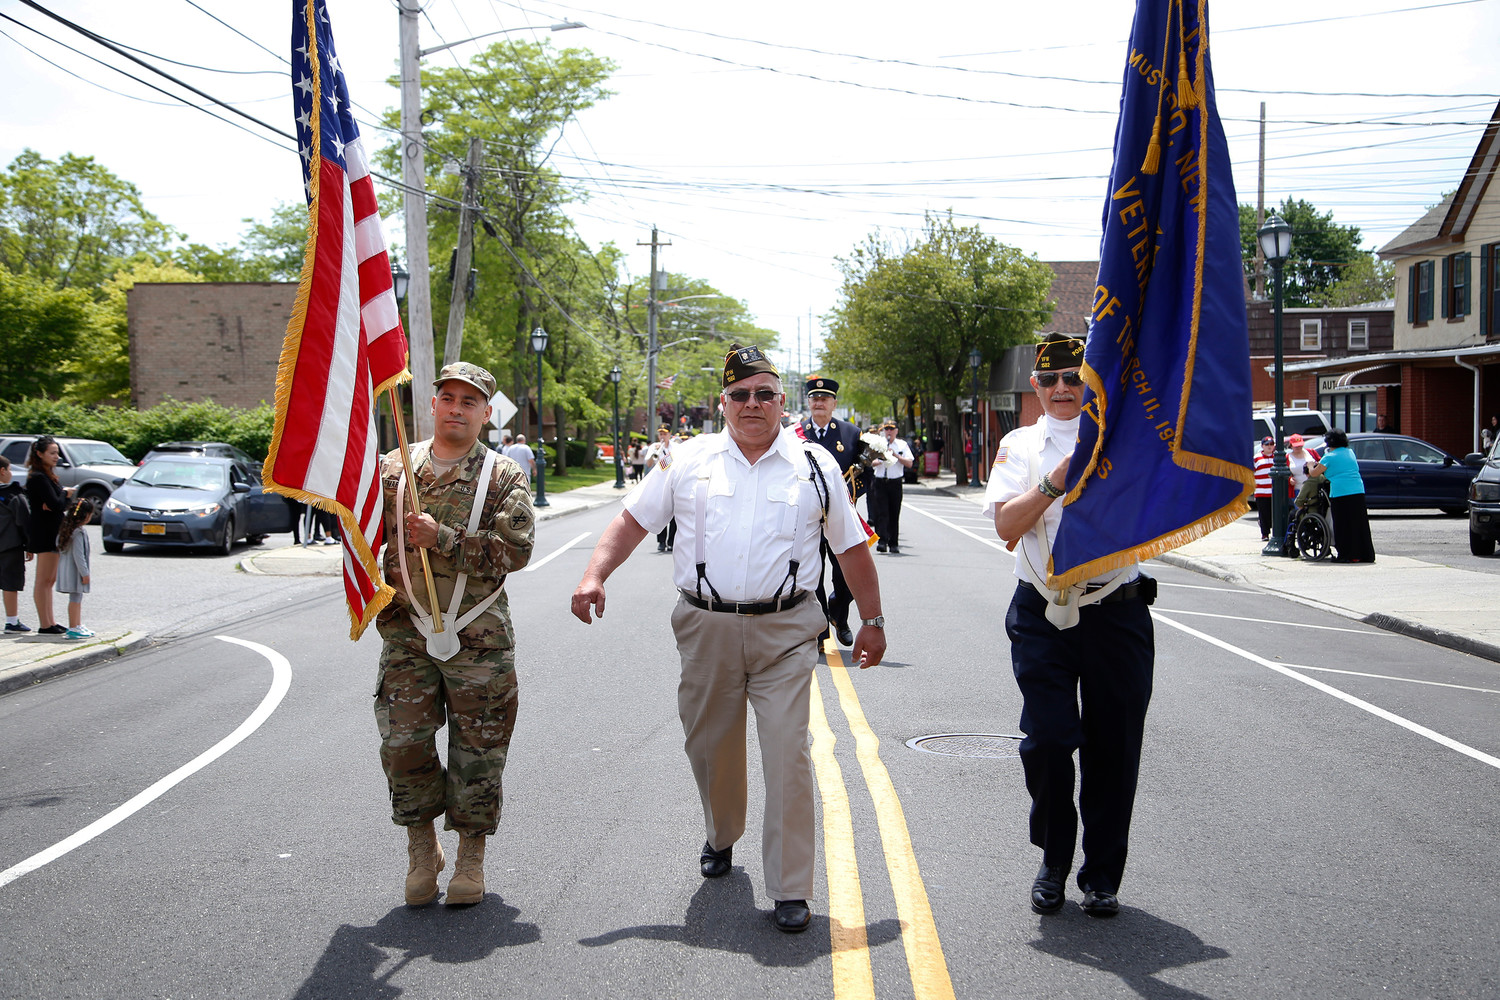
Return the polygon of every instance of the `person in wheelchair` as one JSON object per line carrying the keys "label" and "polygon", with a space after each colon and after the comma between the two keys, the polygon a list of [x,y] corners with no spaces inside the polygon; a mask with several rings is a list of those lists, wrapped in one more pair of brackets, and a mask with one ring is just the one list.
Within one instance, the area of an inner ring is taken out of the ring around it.
{"label": "person in wheelchair", "polygon": [[1328,516],[1330,505],[1326,475],[1312,474],[1305,479],[1295,500],[1284,544],[1289,554],[1294,557],[1299,555],[1319,561],[1328,554],[1331,532]]}

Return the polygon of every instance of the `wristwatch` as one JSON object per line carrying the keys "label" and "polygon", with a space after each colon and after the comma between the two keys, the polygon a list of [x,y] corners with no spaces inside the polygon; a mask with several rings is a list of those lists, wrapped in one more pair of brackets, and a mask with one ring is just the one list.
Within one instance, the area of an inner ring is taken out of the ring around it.
{"label": "wristwatch", "polygon": [[885,627],[885,620],[883,615],[872,618],[860,620],[862,625],[882,629]]}

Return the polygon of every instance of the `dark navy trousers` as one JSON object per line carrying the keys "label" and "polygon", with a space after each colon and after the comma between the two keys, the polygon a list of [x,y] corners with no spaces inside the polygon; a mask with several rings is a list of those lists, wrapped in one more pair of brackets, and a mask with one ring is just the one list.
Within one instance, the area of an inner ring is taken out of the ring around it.
{"label": "dark navy trousers", "polygon": [[[1071,869],[1081,815],[1083,863],[1077,874],[1080,889],[1117,892],[1124,870],[1143,739],[1144,722],[1152,690],[1154,659],[1154,631],[1147,603],[1139,598],[1081,607],[1079,624],[1060,631],[1045,619],[1046,599],[1027,583],[1018,584],[1005,620],[1015,675],[1023,699],[1020,754],[1031,799],[1030,840],[1043,850],[1044,864]],[[1078,795],[1075,809],[1074,752],[1078,754]]]}

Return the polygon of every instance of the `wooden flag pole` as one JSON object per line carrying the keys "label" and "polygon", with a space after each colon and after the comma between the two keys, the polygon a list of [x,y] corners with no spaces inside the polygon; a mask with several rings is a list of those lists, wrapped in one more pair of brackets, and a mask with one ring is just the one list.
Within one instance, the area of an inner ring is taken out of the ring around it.
{"label": "wooden flag pole", "polygon": [[[395,384],[388,387],[388,396],[397,432],[400,452],[404,466],[409,498],[412,511],[420,515],[422,511],[411,461],[402,408]],[[438,598],[425,547],[418,547],[429,600],[433,633],[441,633],[444,629],[443,615],[438,605]]]}

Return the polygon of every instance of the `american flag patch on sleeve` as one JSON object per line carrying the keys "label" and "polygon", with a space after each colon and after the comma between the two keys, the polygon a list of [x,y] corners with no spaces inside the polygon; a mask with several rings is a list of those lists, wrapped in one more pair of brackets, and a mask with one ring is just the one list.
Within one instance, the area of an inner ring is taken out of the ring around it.
{"label": "american flag patch on sleeve", "polygon": [[994,466],[998,466],[1003,464],[1007,461],[1008,455],[1008,447],[1003,446],[998,448],[996,454],[994,462]]}

